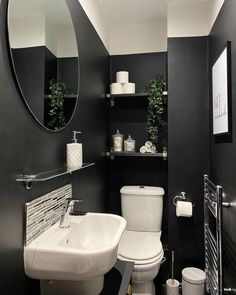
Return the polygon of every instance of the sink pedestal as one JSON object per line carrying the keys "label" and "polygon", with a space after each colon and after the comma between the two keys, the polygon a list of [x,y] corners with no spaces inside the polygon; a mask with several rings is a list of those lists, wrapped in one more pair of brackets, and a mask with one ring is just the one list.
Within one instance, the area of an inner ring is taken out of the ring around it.
{"label": "sink pedestal", "polygon": [[42,295],[92,295],[96,295],[100,294],[103,288],[104,282],[104,276],[98,276],[96,277],[88,279],[90,280],[82,281],[68,281],[46,280],[40,280],[41,294]]}

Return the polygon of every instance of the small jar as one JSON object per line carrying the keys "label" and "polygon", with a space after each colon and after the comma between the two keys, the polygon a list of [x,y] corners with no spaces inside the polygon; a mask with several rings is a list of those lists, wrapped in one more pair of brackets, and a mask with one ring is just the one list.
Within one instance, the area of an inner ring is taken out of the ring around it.
{"label": "small jar", "polygon": [[111,137],[113,137],[113,150],[116,152],[122,152],[123,150],[123,136],[124,135],[120,134],[119,129],[118,128],[116,134],[115,134]]}
{"label": "small jar", "polygon": [[168,155],[167,148],[168,147],[163,147],[163,160],[167,160]]}
{"label": "small jar", "polygon": [[128,137],[129,138],[125,140],[124,143],[124,151],[127,152],[135,152],[135,140],[132,139],[130,134]]}

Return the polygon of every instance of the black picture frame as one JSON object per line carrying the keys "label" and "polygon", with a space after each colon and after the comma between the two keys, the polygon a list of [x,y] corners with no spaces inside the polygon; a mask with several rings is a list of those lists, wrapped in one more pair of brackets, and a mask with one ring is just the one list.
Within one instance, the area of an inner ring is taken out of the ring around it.
{"label": "black picture frame", "polygon": [[232,104],[231,81],[231,43],[232,42],[228,41],[220,52],[217,59],[212,67],[212,120],[213,126],[212,131],[214,136],[227,135],[231,134],[232,130]]}

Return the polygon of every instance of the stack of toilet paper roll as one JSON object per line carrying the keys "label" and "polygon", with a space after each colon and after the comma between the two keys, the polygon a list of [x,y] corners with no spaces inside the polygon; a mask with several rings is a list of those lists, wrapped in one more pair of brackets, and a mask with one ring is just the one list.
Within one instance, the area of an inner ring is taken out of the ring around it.
{"label": "stack of toilet paper roll", "polygon": [[116,83],[112,83],[110,87],[110,93],[113,94],[131,94],[135,93],[135,83],[130,83],[129,80],[129,72],[125,71],[120,71],[116,73]]}

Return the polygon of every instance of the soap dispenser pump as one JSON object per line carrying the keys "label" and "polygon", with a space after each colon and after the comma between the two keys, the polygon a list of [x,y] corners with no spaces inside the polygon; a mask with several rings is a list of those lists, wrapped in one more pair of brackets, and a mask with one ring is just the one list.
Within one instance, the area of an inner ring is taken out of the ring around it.
{"label": "soap dispenser pump", "polygon": [[79,131],[73,131],[73,134],[72,143],[67,144],[67,169],[69,170],[73,170],[81,168],[83,163],[82,148],[82,143],[78,143],[77,136],[77,134],[81,134],[81,132]]}

